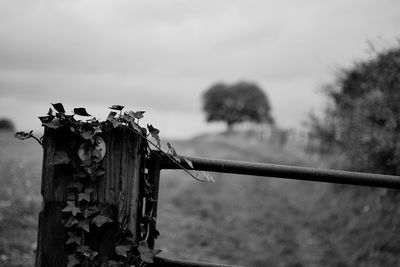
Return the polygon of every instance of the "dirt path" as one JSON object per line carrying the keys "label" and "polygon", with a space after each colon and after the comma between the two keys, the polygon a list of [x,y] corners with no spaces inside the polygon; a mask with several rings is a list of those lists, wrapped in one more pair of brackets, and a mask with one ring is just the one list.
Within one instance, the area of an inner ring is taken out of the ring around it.
{"label": "dirt path", "polygon": [[[165,252],[164,256],[196,260],[217,262],[247,266],[289,266],[293,267],[324,266],[324,252],[328,249],[315,233],[313,225],[313,207],[321,193],[321,186],[314,183],[276,179],[268,179],[222,174],[216,174],[217,184],[201,184],[194,182],[183,174],[170,172],[164,175],[160,208],[159,229],[163,236],[158,243]],[[177,145],[182,154],[259,162],[269,162],[285,164],[296,162],[300,165],[302,160],[292,155],[278,155],[274,152],[252,147],[246,150],[242,143],[224,142],[214,143],[203,142]],[[279,158],[284,159],[280,163]]]}

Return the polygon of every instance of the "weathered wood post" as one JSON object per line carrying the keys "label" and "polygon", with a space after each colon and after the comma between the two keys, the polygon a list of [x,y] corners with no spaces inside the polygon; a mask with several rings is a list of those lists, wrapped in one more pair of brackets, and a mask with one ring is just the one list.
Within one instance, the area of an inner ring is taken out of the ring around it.
{"label": "weathered wood post", "polygon": [[[65,127],[51,129],[46,127],[43,142],[43,161],[41,193],[43,197],[43,205],[39,217],[39,224],[36,263],[36,267],[64,267],[72,260],[67,257],[72,254],[70,246],[86,246],[97,253],[87,256],[93,260],[87,260],[82,266],[99,266],[110,259],[115,253],[115,246],[121,237],[121,228],[127,229],[131,234],[130,238],[134,243],[138,241],[139,228],[138,223],[139,183],[144,174],[144,156],[143,149],[144,139],[135,133],[132,129],[122,125],[115,128],[107,125],[102,125],[102,132],[97,134],[103,139],[106,145],[105,157],[98,163],[104,172],[92,176],[97,180],[91,187],[91,191],[85,192],[89,197],[91,203],[95,203],[97,207],[111,207],[105,211],[112,214],[106,215],[113,219],[100,226],[93,222],[93,217],[107,209],[91,210],[90,203],[86,203],[86,214],[83,210],[75,211],[80,218],[79,225],[75,220],[70,222],[71,227],[84,229],[85,233],[84,241],[80,236],[75,245],[73,240],[66,244],[69,234],[65,226],[65,220],[70,216],[70,221],[74,214],[62,211],[67,205],[67,200],[80,201],[85,201],[85,194],[78,191],[74,192],[77,188],[76,180],[79,175],[74,171],[72,162],[83,163],[78,155],[78,151],[84,138],[78,139]],[[70,163],[62,165],[64,159],[59,157],[65,152],[69,156]],[[89,177],[88,184],[92,184]],[[86,251],[82,251],[83,256]]]}

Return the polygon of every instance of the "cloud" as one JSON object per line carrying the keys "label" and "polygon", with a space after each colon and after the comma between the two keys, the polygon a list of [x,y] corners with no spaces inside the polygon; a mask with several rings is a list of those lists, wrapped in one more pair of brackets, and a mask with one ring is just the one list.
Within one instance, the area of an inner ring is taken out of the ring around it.
{"label": "cloud", "polygon": [[[122,104],[154,111],[161,116],[172,113],[173,121],[201,118],[201,93],[215,81],[235,82],[240,79],[250,80],[260,84],[269,94],[278,122],[285,126],[297,126],[311,109],[321,106],[323,97],[315,92],[320,85],[333,79],[334,66],[349,66],[354,59],[366,57],[366,40],[381,36],[391,43],[398,33],[400,2],[392,0],[318,1],[314,0],[296,1],[220,0],[216,1],[156,0],[152,1],[102,0],[63,1],[59,0],[2,0],[0,4],[0,97],[4,105],[0,106],[0,114],[15,114],[14,106],[6,103],[20,103],[27,109],[36,109],[37,105],[55,101],[97,107],[113,104]],[[192,127],[200,130],[204,125],[199,120],[197,128],[191,123]],[[23,122],[26,117],[16,115],[16,120]]]}

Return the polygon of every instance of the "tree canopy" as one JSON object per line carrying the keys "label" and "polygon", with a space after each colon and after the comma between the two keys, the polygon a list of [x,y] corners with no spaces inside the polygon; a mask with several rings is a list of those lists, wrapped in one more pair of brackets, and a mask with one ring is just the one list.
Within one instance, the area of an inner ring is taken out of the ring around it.
{"label": "tree canopy", "polygon": [[314,116],[311,121],[311,133],[320,140],[323,150],[337,149],[348,158],[348,168],[361,171],[379,172],[389,174],[400,174],[400,47],[378,53],[372,59],[355,64],[352,68],[343,70],[334,83],[328,86],[326,90],[330,103],[322,117],[318,118]]}
{"label": "tree canopy", "polygon": [[4,118],[1,118],[0,121],[0,131],[15,131],[15,127],[12,121],[8,119]]}
{"label": "tree canopy", "polygon": [[247,121],[259,123],[265,122],[270,124],[274,123],[271,113],[271,107],[267,95],[262,91],[260,87],[253,83],[247,82],[239,82],[230,86],[223,83],[218,83],[210,87],[203,95],[203,109],[206,114],[206,119],[208,122],[219,121],[225,122],[230,130],[234,124]]}

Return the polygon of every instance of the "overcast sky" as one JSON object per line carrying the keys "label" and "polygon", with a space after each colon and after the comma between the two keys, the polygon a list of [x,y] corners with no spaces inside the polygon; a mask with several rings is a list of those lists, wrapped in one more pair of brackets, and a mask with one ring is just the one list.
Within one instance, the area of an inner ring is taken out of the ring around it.
{"label": "overcast sky", "polygon": [[269,97],[277,123],[283,127],[299,127],[311,110],[317,111],[323,106],[324,96],[319,92],[322,85],[333,80],[337,68],[349,66],[355,61],[368,57],[368,40],[372,41],[378,48],[392,45],[400,35],[400,0],[287,0],[281,1],[253,0],[159,0],[155,1],[115,0],[0,0],[0,117],[10,117],[20,129],[36,129],[41,126],[37,116],[46,113],[51,103],[62,102],[70,111],[75,107],[87,107],[88,112],[102,118],[108,113],[107,107],[113,104],[122,104],[133,110],[146,110],[147,119],[161,130],[161,136],[172,137],[188,137],[213,129],[205,123],[201,107],[201,93],[217,81],[232,83],[242,80],[252,81],[260,85]]}

